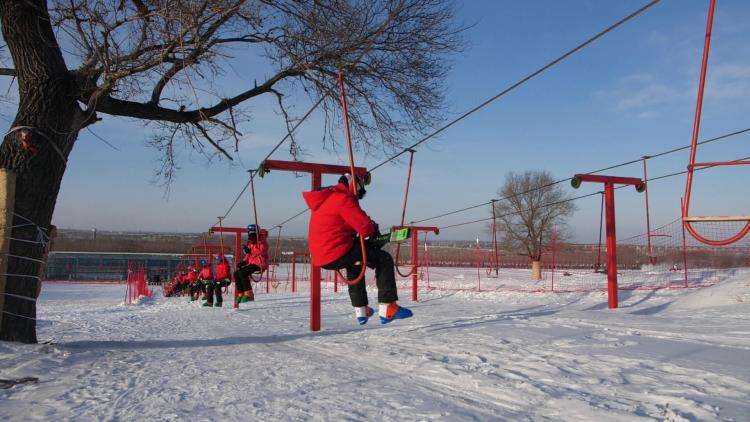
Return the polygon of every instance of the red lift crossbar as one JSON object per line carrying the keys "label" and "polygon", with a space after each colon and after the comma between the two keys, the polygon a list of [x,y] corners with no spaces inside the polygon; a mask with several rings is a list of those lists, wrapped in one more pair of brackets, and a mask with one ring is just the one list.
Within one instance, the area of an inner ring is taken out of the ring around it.
{"label": "red lift crossbar", "polygon": [[[274,170],[287,171],[303,173],[310,173],[312,181],[312,190],[319,190],[321,187],[323,174],[333,174],[342,175],[350,172],[350,167],[348,166],[276,160],[266,160],[261,165],[259,169],[259,175],[262,177],[267,173]],[[318,331],[321,329],[321,273],[320,268],[311,264],[310,289],[310,331]],[[362,167],[355,167],[354,170],[357,176],[361,176],[367,185],[370,179],[367,169]]]}
{"label": "red lift crossbar", "polygon": [[577,189],[582,182],[603,183],[605,188],[604,193],[606,220],[607,252],[608,264],[607,263],[608,293],[608,305],[610,309],[618,308],[617,262],[616,247],[615,212],[614,189],[614,184],[625,185],[631,185],[635,186],[637,192],[643,192],[646,187],[645,182],[638,178],[582,174],[576,174],[571,180],[572,187]]}

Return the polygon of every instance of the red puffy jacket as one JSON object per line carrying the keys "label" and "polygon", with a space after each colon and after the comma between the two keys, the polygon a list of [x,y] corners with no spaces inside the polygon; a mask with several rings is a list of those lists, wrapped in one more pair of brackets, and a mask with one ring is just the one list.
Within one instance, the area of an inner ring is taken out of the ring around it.
{"label": "red puffy jacket", "polygon": [[202,280],[212,280],[213,278],[212,269],[210,265],[207,265],[203,266],[198,277]]}
{"label": "red puffy jacket", "polygon": [[226,258],[222,258],[216,266],[216,279],[221,280],[230,279],[231,273],[231,269],[229,264]]}
{"label": "red puffy jacket", "polygon": [[186,278],[186,279],[188,283],[192,283],[198,280],[198,274],[196,270],[192,269],[188,271]]}
{"label": "red puffy jacket", "polygon": [[345,184],[340,183],[335,186],[316,191],[303,192],[303,197],[311,211],[308,240],[313,265],[323,266],[332,262],[346,254],[353,246],[355,233],[364,238],[374,235],[375,229],[375,224],[365,212],[360,208],[358,200]]}
{"label": "red puffy jacket", "polygon": [[249,265],[256,265],[264,272],[268,267],[268,254],[267,231],[264,230],[260,230],[258,242],[250,241],[245,245],[250,251],[244,256],[244,262]]}

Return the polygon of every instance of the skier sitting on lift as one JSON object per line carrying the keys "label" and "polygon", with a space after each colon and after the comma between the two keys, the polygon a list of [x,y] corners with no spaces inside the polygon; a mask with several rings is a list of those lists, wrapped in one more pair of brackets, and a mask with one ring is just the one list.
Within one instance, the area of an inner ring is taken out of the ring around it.
{"label": "skier sitting on lift", "polygon": [[194,301],[200,298],[200,294],[203,292],[203,284],[199,282],[198,271],[194,267],[190,266],[187,273],[186,280],[188,284],[188,288],[191,300]]}
{"label": "skier sitting on lift", "polygon": [[229,263],[226,257],[222,254],[216,256],[216,260],[217,258],[215,281],[222,288],[228,286],[231,282],[231,268]]}
{"label": "skier sitting on lift", "polygon": [[183,271],[179,273],[178,278],[178,291],[180,295],[182,295],[188,292],[190,287],[190,283],[188,279],[188,273],[187,271]]}
{"label": "skier sitting on lift", "polygon": [[236,302],[241,303],[254,300],[254,295],[250,278],[254,273],[261,275],[268,267],[268,253],[267,232],[258,228],[255,224],[250,224],[247,229],[248,233],[248,242],[243,248],[245,255],[243,261],[239,262],[238,269],[235,273],[235,280],[237,292]]}
{"label": "skier sitting on lift", "polygon": [[[409,309],[401,307],[397,304],[398,300],[393,258],[389,253],[381,249],[383,245],[378,239],[380,235],[378,225],[359,207],[359,200],[363,198],[366,192],[360,176],[355,177],[357,190],[356,196],[350,191],[348,175],[343,175],[337,185],[303,193],[304,198],[311,211],[309,231],[309,246],[313,265],[330,270],[347,269],[347,280],[355,280],[361,272],[362,264],[362,255],[360,243],[356,236],[368,239],[366,243],[367,266],[375,270],[378,293],[380,323],[385,324],[393,320],[411,317],[412,313]],[[373,314],[373,309],[369,307],[364,277],[358,283],[348,286],[349,293],[358,323],[363,326]]]}
{"label": "skier sitting on lift", "polygon": [[[201,260],[202,267],[199,275],[199,279],[204,285],[205,298],[206,302],[203,303],[203,306],[208,307],[214,306],[221,307],[223,301],[221,293],[221,289],[215,281],[213,275],[213,271],[210,263],[205,260]],[[216,302],[214,305],[214,294],[216,297]]]}

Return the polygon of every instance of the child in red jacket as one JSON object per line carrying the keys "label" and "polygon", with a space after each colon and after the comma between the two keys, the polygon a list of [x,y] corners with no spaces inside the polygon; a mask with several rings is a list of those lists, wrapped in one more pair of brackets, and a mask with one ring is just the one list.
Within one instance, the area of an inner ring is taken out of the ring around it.
{"label": "child in red jacket", "polygon": [[[211,263],[204,260],[201,261],[202,268],[198,277],[205,287],[205,296],[206,302],[204,302],[203,306],[208,307],[221,307],[223,303],[221,288],[215,280],[213,274]],[[214,304],[214,295],[216,297],[216,301]]]}
{"label": "child in red jacket", "polygon": [[[356,279],[360,273],[362,266],[361,245],[356,236],[373,239],[379,236],[378,227],[359,206],[359,200],[363,198],[366,192],[361,179],[356,177],[357,196],[349,188],[350,179],[346,176],[342,176],[337,185],[316,191],[303,192],[303,196],[311,211],[308,240],[313,265],[330,270],[346,269],[348,281]],[[397,305],[398,300],[393,258],[388,252],[384,251],[373,242],[368,242],[366,249],[368,267],[375,270],[378,292],[379,314],[382,325],[396,319],[412,317],[412,311]],[[364,325],[373,313],[373,309],[369,307],[364,277],[360,282],[348,286],[350,298],[359,324]]]}
{"label": "child in red jacket", "polygon": [[199,280],[199,273],[194,267],[190,266],[187,273],[186,280],[188,284],[189,293],[190,293],[191,302],[199,299],[201,294],[204,293],[204,288],[203,284]]}
{"label": "child in red jacket", "polygon": [[243,261],[238,263],[238,269],[235,273],[235,283],[237,291],[236,302],[241,303],[254,300],[254,295],[250,278],[254,274],[262,275],[262,273],[268,269],[268,254],[267,231],[259,229],[255,224],[248,225],[248,242],[243,248],[245,255]]}
{"label": "child in red jacket", "polygon": [[222,253],[221,255],[217,255],[216,260],[217,260],[216,269],[215,281],[222,287],[228,286],[231,282],[231,267],[226,257]]}

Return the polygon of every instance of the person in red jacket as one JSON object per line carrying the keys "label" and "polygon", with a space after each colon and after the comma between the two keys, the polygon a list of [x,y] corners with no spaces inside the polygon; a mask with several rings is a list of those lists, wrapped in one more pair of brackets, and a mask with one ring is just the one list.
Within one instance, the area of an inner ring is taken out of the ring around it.
{"label": "person in red jacket", "polygon": [[226,257],[222,254],[216,256],[217,263],[216,266],[216,271],[215,280],[221,287],[225,287],[231,284],[231,267]]}
{"label": "person in red jacket", "polygon": [[261,274],[268,269],[268,253],[267,232],[258,228],[255,224],[248,225],[248,243],[242,248],[245,253],[244,259],[238,265],[238,269],[235,273],[235,282],[237,291],[236,300],[238,303],[242,303],[255,300],[250,279],[253,274]]}
{"label": "person in red jacket", "polygon": [[[380,249],[374,239],[380,235],[378,225],[359,207],[359,200],[363,198],[366,192],[361,177],[355,177],[357,195],[349,189],[350,179],[346,174],[340,178],[337,185],[303,193],[303,197],[311,211],[308,241],[313,265],[330,270],[347,269],[347,280],[355,280],[361,272],[362,264],[362,254],[360,242],[356,236],[372,240],[366,243],[366,266],[375,270],[378,292],[379,314],[382,325],[397,319],[412,317],[411,311],[398,305],[398,299],[393,258],[389,253]],[[365,324],[373,313],[373,309],[369,307],[365,282],[364,278],[357,283],[347,287],[357,320],[360,325]]]}
{"label": "person in red jacket", "polygon": [[[223,302],[221,288],[215,280],[213,274],[211,263],[203,259],[201,262],[202,267],[199,275],[199,279],[203,284],[205,288],[205,301],[202,306],[209,307],[215,306],[217,307],[221,307]],[[214,304],[214,295],[216,297],[216,301]]]}
{"label": "person in red jacket", "polygon": [[204,291],[203,287],[203,283],[199,283],[198,271],[194,267],[190,266],[187,273],[186,280],[188,284],[189,293],[190,293],[191,302],[197,300]]}

